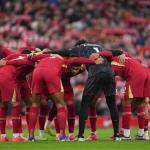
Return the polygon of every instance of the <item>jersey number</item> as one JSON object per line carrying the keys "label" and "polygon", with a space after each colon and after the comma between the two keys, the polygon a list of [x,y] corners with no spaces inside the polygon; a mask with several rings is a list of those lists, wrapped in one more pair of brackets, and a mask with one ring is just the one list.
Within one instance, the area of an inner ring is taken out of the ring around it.
{"label": "jersey number", "polygon": [[96,52],[100,52],[98,48],[97,47],[93,47],[93,48]]}

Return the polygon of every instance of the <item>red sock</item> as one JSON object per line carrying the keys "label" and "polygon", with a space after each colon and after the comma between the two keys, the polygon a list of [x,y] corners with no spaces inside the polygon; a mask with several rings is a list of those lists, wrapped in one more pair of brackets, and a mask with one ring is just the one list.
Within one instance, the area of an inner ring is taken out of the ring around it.
{"label": "red sock", "polygon": [[145,122],[144,131],[148,131],[148,127],[149,119],[145,119]]}
{"label": "red sock", "polygon": [[49,111],[48,116],[48,120],[52,122],[52,121],[57,114],[57,109],[55,104],[53,102],[53,104]]}
{"label": "red sock", "polygon": [[60,135],[64,137],[66,137],[65,131],[66,125],[66,120],[67,116],[65,107],[59,107],[61,108],[57,108],[57,118],[60,130]]}
{"label": "red sock", "polygon": [[130,125],[131,115],[131,106],[123,106],[123,112],[122,116],[124,129],[130,129]]}
{"label": "red sock", "polygon": [[41,105],[41,106],[39,110],[39,117],[38,118],[39,122],[39,126],[40,130],[44,130],[44,128],[46,117],[47,109],[47,105]]}
{"label": "red sock", "polygon": [[6,117],[8,106],[6,107],[0,107],[0,126],[1,134],[5,134],[6,122]]}
{"label": "red sock", "polygon": [[18,133],[18,129],[20,124],[20,114],[21,110],[21,106],[19,103],[19,105],[12,107],[12,119],[13,129],[13,133]]}
{"label": "red sock", "polygon": [[29,114],[30,108],[27,108],[26,106],[26,110],[25,115],[27,124],[28,130],[28,134],[29,132]]}
{"label": "red sock", "polygon": [[67,108],[68,112],[67,117],[68,123],[69,133],[74,133],[74,129],[75,119],[75,111],[74,104],[70,104],[72,105],[68,105]]}
{"label": "red sock", "polygon": [[94,132],[96,131],[96,124],[97,118],[96,107],[89,107],[89,116],[91,128],[91,131]]}
{"label": "red sock", "polygon": [[22,128],[22,124],[21,117],[21,113],[20,116],[20,121],[18,131],[19,134],[23,133]]}
{"label": "red sock", "polygon": [[142,106],[137,108],[136,107],[138,120],[139,125],[139,129],[144,129],[145,123],[145,114],[144,107]]}
{"label": "red sock", "polygon": [[122,127],[124,130],[124,122],[122,117]]}
{"label": "red sock", "polygon": [[57,134],[61,133],[60,132],[59,126],[56,116],[54,119],[55,129]]}
{"label": "red sock", "polygon": [[35,107],[31,107],[29,114],[29,137],[34,137],[34,132],[35,126],[37,119],[38,109],[40,108]]}

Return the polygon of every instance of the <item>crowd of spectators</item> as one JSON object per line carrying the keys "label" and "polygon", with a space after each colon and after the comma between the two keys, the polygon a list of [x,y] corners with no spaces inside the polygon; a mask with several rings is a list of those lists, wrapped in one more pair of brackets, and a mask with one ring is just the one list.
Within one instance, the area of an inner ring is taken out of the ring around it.
{"label": "crowd of spectators", "polygon": [[[126,51],[131,54],[132,58],[138,58],[142,60],[143,65],[150,67],[150,0],[78,0],[11,0],[0,0],[0,45],[4,45],[6,47],[10,47],[16,49],[23,46],[28,46],[39,47],[40,49],[49,48],[52,50],[62,50],[67,49],[74,46],[76,40],[80,38],[85,38],[91,43],[95,43],[100,45],[108,49],[120,49]],[[76,105],[78,105],[78,103],[81,99],[84,86],[87,76],[86,72],[80,75],[79,75],[71,80],[72,84],[74,88],[75,96],[77,102]],[[124,81],[118,77],[118,84],[117,82],[118,90],[117,103],[119,106],[123,97],[123,89]],[[97,109],[100,115],[107,114],[107,106],[103,97],[98,104]],[[76,113],[78,114],[78,110]]]}

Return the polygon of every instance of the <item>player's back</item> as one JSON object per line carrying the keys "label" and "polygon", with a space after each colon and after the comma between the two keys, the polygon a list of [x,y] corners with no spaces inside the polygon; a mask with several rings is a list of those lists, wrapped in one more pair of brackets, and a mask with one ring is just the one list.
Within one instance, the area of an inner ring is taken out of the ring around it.
{"label": "player's back", "polygon": [[38,67],[51,67],[56,68],[60,70],[61,70],[61,65],[66,63],[67,59],[68,58],[63,57],[63,59],[61,59],[57,57],[44,57],[46,58],[42,58],[39,62],[37,66]]}
{"label": "player's back", "polygon": [[[11,79],[15,79],[16,73],[16,71],[17,67],[12,65],[7,65],[3,66],[0,66],[0,73],[5,75]],[[2,59],[6,61],[7,59],[7,58],[6,56],[5,58]]]}
{"label": "player's back", "polygon": [[[16,79],[22,77],[24,77],[28,74],[33,71],[34,67],[34,65],[35,63],[28,60],[27,59],[27,55],[25,54],[13,54],[15,55],[10,55],[5,58],[5,60],[10,62],[12,63],[16,61],[17,61],[17,66],[14,66],[13,68],[15,67],[15,77]],[[8,66],[10,65],[5,65]]]}
{"label": "player's back", "polygon": [[113,68],[115,73],[119,76],[126,80],[130,77],[135,76],[133,75],[137,75],[143,72],[148,71],[148,68],[144,67],[146,66],[141,65],[139,61],[138,60],[127,57],[125,59],[125,63],[121,64],[119,63],[119,59],[117,57],[113,57],[111,64]]}
{"label": "player's back", "polygon": [[127,58],[125,62],[126,70],[125,71],[127,75],[128,73],[128,77],[132,77],[133,75],[137,75],[144,72],[148,72],[148,68],[142,65],[141,65],[139,61],[135,59]]}

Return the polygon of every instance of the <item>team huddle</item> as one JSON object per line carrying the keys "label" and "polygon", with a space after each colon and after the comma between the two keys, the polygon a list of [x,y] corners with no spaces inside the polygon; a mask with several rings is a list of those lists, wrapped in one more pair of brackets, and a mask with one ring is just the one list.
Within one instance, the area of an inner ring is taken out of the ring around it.
{"label": "team huddle", "polygon": [[[3,58],[0,62],[0,123],[1,137],[0,141],[25,141],[48,140],[45,134],[49,134],[51,136],[56,136],[56,140],[63,141],[74,141],[97,140],[98,138],[96,130],[96,122],[97,118],[96,109],[96,103],[99,97],[104,93],[109,110],[113,126],[114,134],[111,138],[114,140],[131,140],[130,131],[131,110],[131,106],[135,105],[137,112],[139,127],[139,132],[134,138],[134,140],[149,140],[148,129],[149,118],[147,106],[149,103],[150,91],[149,93],[150,85],[150,69],[142,65],[140,60],[134,59],[128,54],[119,50],[107,50],[96,44],[89,44],[85,39],[81,39],[76,42],[76,45],[68,50],[60,51],[52,51],[48,49],[41,50],[33,47],[22,47],[17,50],[1,46]],[[79,132],[77,136],[74,135],[75,113],[73,89],[70,82],[71,77],[73,77],[85,71],[86,69],[88,72],[88,76],[83,93],[79,117]],[[119,117],[116,105],[116,83],[115,76],[119,76],[125,80],[126,80],[124,95],[124,99],[122,103],[122,128],[119,133]],[[8,139],[5,131],[6,125],[6,115],[8,107],[8,103],[10,103],[12,107],[12,119],[13,135],[12,140]],[[26,112],[25,114],[28,127],[28,138],[25,137],[22,131],[21,122],[21,99],[26,103]],[[85,139],[84,134],[85,124],[89,114],[91,129],[91,133],[89,137]],[[40,133],[39,137],[34,136],[34,131],[37,117],[39,121],[39,127]],[[48,119],[46,122],[47,104],[47,100],[53,100],[53,104],[50,109],[48,115]],[[50,127],[53,120],[55,124],[56,134],[53,133]],[[66,128],[66,119],[68,123],[69,136],[66,136],[65,130]]]}

